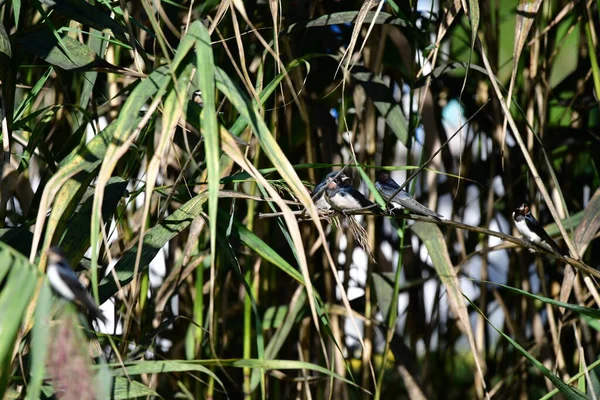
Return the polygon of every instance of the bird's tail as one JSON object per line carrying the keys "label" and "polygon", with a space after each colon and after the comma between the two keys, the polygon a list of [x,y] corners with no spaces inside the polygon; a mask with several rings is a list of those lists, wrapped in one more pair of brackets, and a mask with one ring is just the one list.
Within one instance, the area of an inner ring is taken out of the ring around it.
{"label": "bird's tail", "polygon": [[105,323],[107,322],[106,318],[100,309],[89,295],[87,295],[80,299],[82,303],[89,312],[92,317],[92,318],[101,320]]}

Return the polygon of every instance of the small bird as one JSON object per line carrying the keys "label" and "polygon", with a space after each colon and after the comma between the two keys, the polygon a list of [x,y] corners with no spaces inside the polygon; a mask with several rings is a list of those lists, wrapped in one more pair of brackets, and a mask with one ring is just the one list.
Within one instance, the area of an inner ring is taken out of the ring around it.
{"label": "small bird", "polygon": [[101,319],[105,323],[106,319],[99,307],[96,304],[70,267],[62,251],[57,247],[51,247],[48,252],[48,256],[47,277],[54,291],[64,298],[70,301],[79,300],[88,310],[93,318]]}
{"label": "small bird", "polygon": [[382,214],[384,213],[380,206],[370,201],[360,192],[351,186],[339,186],[334,183],[336,182],[330,182],[327,186],[325,193],[325,198],[334,210],[344,213],[347,211],[370,211],[376,214]]}
{"label": "small bird", "polygon": [[330,183],[334,183],[335,187],[345,187],[350,185],[350,178],[343,173],[338,171],[339,172],[331,172],[316,186],[311,194],[312,199],[319,210],[330,210],[331,206],[324,197],[326,188]]}
{"label": "small bird", "polygon": [[203,106],[202,91],[200,90],[195,90],[193,93],[191,98],[193,102],[194,102],[200,106]]}
{"label": "small bird", "polygon": [[522,234],[524,238],[555,252],[559,255],[563,256],[567,255],[547,233],[541,224],[531,213],[527,203],[522,203],[512,214],[513,220],[518,231]]}
{"label": "small bird", "polygon": [[418,202],[405,191],[403,190],[397,191],[400,187],[390,176],[387,172],[381,170],[378,174],[375,186],[385,200],[391,204],[393,209],[406,209],[413,213],[431,217],[439,221],[445,217],[431,210]]}

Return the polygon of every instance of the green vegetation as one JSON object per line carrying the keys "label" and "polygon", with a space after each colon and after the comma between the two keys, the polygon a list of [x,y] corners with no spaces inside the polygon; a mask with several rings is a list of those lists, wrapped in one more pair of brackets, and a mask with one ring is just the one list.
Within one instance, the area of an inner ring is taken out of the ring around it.
{"label": "green vegetation", "polygon": [[[594,1],[455,1],[442,3],[386,1],[204,1],[14,0],[0,3],[0,68],[3,159],[0,170],[0,395],[4,398],[78,398],[302,399],[547,398],[556,395],[571,399],[599,397],[599,304],[600,141],[598,44],[599,4]],[[320,215],[309,193],[329,172],[343,169],[358,190],[383,207],[386,203],[374,187],[377,169],[385,169],[422,203],[447,218],[442,221],[407,214],[373,215],[368,211]],[[58,299],[45,278],[49,247],[59,246],[109,320],[107,325],[89,321],[82,306]],[[512,222],[512,212],[525,200],[550,235],[571,255],[564,259],[520,238]],[[201,89],[200,103],[192,94]]]}

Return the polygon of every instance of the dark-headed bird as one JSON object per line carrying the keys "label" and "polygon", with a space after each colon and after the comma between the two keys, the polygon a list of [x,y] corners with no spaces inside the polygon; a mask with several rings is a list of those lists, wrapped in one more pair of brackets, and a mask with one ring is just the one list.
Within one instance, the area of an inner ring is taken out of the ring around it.
{"label": "dark-headed bird", "polygon": [[345,187],[350,185],[351,179],[343,173],[338,171],[339,172],[331,172],[316,186],[311,194],[312,199],[319,210],[330,210],[331,206],[330,205],[325,198],[325,191],[328,185],[331,183],[336,187]]}
{"label": "dark-headed bird", "polygon": [[512,217],[518,231],[522,234],[524,238],[530,241],[555,252],[559,255],[563,256],[567,255],[549,235],[544,229],[540,222],[531,214],[529,207],[527,203],[523,203],[513,212]]}
{"label": "dark-headed bird", "polygon": [[376,189],[380,192],[385,201],[392,205],[392,209],[406,209],[415,214],[431,217],[439,221],[445,217],[431,210],[418,202],[405,191],[403,190],[397,191],[400,187],[390,176],[390,174],[384,171],[379,171],[375,185]]}
{"label": "dark-headed bird", "polygon": [[69,265],[64,255],[60,249],[56,247],[51,247],[48,252],[48,257],[47,276],[50,283],[55,292],[65,299],[73,302],[77,300],[82,303],[89,312],[92,317],[100,319],[106,323],[106,318],[77,277]]}
{"label": "dark-headed bird", "polygon": [[195,90],[192,95],[192,101],[199,105],[199,106],[203,106],[202,91],[200,90]]}
{"label": "dark-headed bird", "polygon": [[341,212],[345,214],[348,211],[365,211],[377,214],[383,214],[383,211],[380,206],[370,201],[360,192],[356,189],[350,186],[337,186],[334,182],[330,182],[327,187],[325,194],[326,199],[334,210]]}

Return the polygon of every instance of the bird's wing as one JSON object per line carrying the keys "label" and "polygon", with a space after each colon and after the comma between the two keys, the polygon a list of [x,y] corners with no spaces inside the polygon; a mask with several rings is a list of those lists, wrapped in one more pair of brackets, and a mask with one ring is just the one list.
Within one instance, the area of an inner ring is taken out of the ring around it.
{"label": "bird's wing", "polygon": [[530,226],[533,225],[539,227],[534,232],[544,241],[555,251],[561,255],[566,255],[565,253],[558,245],[548,234],[540,223],[530,213],[524,216],[526,221]]}
{"label": "bird's wing", "polygon": [[85,290],[83,286],[79,280],[76,274],[72,271],[70,267],[62,265],[64,266],[57,266],[56,270],[58,274],[60,279],[64,282],[73,293],[77,293],[78,291]]}
{"label": "bird's wing", "polygon": [[58,273],[63,282],[65,282],[73,293],[76,299],[80,301],[89,311],[93,318],[99,318],[105,322],[106,318],[105,317],[88,292],[79,280],[76,274],[68,267],[57,268]]}
{"label": "bird's wing", "polygon": [[394,202],[398,203],[403,207],[407,209],[416,213],[432,217],[438,219],[444,218],[441,215],[421,204],[405,192],[403,191],[394,196]]}
{"label": "bird's wing", "polygon": [[363,208],[367,208],[370,211],[376,213],[383,213],[383,209],[378,205],[372,202],[365,197],[362,193],[357,190],[353,189],[352,192],[353,197],[357,199],[360,203]]}

